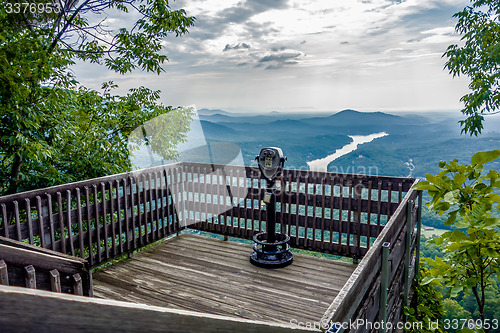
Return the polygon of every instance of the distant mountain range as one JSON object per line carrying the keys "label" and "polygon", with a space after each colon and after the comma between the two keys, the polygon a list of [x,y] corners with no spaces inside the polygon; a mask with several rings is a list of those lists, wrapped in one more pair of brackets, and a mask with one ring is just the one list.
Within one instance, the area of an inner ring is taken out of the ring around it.
{"label": "distant mountain range", "polygon": [[[390,135],[359,146],[357,150],[336,160],[329,165],[329,171],[362,172],[370,167],[381,175],[422,177],[427,173],[435,173],[439,171],[437,166],[440,160],[448,160],[456,158],[464,162],[468,161],[474,152],[481,150],[499,149],[500,145],[500,127],[489,126],[490,133],[485,133],[478,138],[460,135],[460,129],[457,123],[460,113],[453,117],[449,115],[427,113],[406,115],[396,115],[380,112],[361,112],[349,109],[334,113],[321,115],[315,114],[280,113],[276,112],[265,114],[235,114],[219,109],[199,109],[198,113],[205,138],[209,142],[228,142],[240,146],[245,164],[252,166],[254,157],[265,146],[280,146],[288,158],[286,168],[307,169],[307,161],[325,157],[353,140],[348,135],[366,135],[374,133],[385,132]],[[416,167],[411,171],[408,165],[409,160]]]}
{"label": "distant mountain range", "polygon": [[209,109],[204,108],[197,110],[197,111],[200,116],[208,116],[217,114],[224,115],[230,115],[230,113],[219,109]]}

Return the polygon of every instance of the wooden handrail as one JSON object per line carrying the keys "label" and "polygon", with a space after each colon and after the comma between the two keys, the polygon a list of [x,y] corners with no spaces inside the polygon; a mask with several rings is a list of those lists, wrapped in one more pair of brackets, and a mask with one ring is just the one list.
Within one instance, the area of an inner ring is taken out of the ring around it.
{"label": "wooden handrail", "polygon": [[[88,261],[46,249],[41,248],[13,240],[0,237],[0,268],[0,274],[3,278],[0,284],[16,286],[70,293],[80,295],[92,296],[92,277]],[[53,280],[53,276],[57,276],[57,280]]]}
{"label": "wooden handrail", "polygon": [[18,241],[26,241],[31,244],[88,260],[91,266],[95,266],[180,231],[179,219],[176,209],[183,179],[182,164],[177,163],[123,174],[109,176],[6,196],[0,198],[0,235]]}
{"label": "wooden handrail", "polygon": [[[115,175],[0,197],[0,235],[10,238],[86,259],[94,266],[175,233],[186,227],[237,237],[251,239],[254,234],[265,230],[266,215],[261,204],[265,185],[257,168],[247,167],[183,162]],[[289,234],[292,247],[348,256],[359,260],[365,255],[414,182],[411,178],[385,177],[315,172],[285,169],[277,186],[278,231]]]}
{"label": "wooden handrail", "polygon": [[227,332],[273,333],[300,332],[318,332],[318,330],[301,327],[297,325],[250,320],[240,318],[183,310],[97,298],[86,298],[41,291],[34,291],[24,288],[0,286],[0,296],[3,311],[0,317],[0,327],[7,332],[16,332],[20,331],[31,332],[43,331],[50,332],[86,331],[125,332]]}
{"label": "wooden handrail", "polygon": [[[393,323],[399,321],[399,314],[394,313],[401,310],[404,275],[406,233],[408,213],[413,217],[410,228],[412,230],[409,255],[413,258],[413,252],[416,247],[416,233],[415,226],[418,222],[418,208],[408,204],[421,196],[421,192],[410,189],[394,214],[379,235],[371,248],[366,254],[349,279],[323,316],[321,322],[332,323],[344,324],[350,322],[354,322],[360,317],[366,322],[374,323],[377,319],[380,306],[380,290],[382,255],[382,247],[384,243],[390,244],[391,255],[389,261],[391,262],[388,279],[391,287],[387,304],[389,316],[389,320]],[[409,269],[410,281],[415,273],[415,261]],[[407,212],[408,206],[412,208],[411,212]],[[365,303],[371,306],[361,306]],[[344,332],[341,328],[338,332]],[[414,184],[418,183],[417,179]]]}

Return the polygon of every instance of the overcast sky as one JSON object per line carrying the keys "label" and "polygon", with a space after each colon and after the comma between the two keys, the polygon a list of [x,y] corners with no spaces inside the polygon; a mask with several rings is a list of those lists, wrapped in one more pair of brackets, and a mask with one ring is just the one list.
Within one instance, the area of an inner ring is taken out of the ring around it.
{"label": "overcast sky", "polygon": [[[448,45],[459,42],[459,37],[454,32],[455,19],[451,16],[468,4],[466,0],[276,0],[182,0],[170,3],[173,8],[184,8],[188,15],[196,16],[196,21],[189,34],[178,38],[172,36],[165,40],[165,49],[170,62],[165,66],[166,72],[160,75],[138,72],[121,76],[81,64],[74,68],[81,83],[98,89],[102,82],[113,79],[123,90],[141,85],[162,91],[162,102],[168,105],[194,105],[199,108],[219,108],[230,111],[281,111],[286,112],[325,111],[334,112],[349,108],[361,111],[415,111],[458,110],[462,107],[458,99],[467,91],[467,80],[454,78],[443,69],[445,61],[442,55]],[[131,18],[124,16],[113,18],[117,23]]]}

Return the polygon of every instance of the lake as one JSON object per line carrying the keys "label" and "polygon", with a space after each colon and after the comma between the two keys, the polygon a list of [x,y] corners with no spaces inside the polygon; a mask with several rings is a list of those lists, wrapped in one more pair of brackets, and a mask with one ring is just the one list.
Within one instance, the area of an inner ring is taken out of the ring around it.
{"label": "lake", "polygon": [[385,132],[384,132],[367,135],[348,135],[353,141],[339,149],[336,150],[336,152],[324,158],[314,160],[307,163],[309,167],[310,171],[327,172],[327,168],[330,163],[336,159],[342,156],[352,152],[356,150],[359,145],[373,141],[375,139],[383,137],[389,135]]}

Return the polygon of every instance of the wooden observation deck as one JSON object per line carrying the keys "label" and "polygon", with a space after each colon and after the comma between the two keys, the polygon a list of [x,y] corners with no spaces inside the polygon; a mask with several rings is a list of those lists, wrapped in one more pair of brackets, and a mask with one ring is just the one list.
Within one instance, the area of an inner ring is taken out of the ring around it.
{"label": "wooden observation deck", "polygon": [[319,321],[355,269],[355,264],[298,254],[295,254],[293,265],[280,269],[267,269],[253,266],[248,259],[252,246],[210,238],[184,234],[173,238],[151,249],[139,253],[130,258],[101,270],[94,274],[94,295],[98,297],[208,313],[263,321],[288,323],[292,320],[311,323]]}
{"label": "wooden observation deck", "polygon": [[[348,262],[294,253],[294,263],[286,268],[268,269],[255,267],[248,262],[252,246],[229,241],[229,237],[249,239],[266,228],[266,215],[262,205],[264,183],[257,168],[193,163],[179,163],[0,197],[0,327],[8,331],[25,330],[95,330],[196,332],[227,331],[263,332],[314,331],[326,329],[332,332],[369,331],[366,326],[348,327],[344,324],[358,319],[396,323],[401,320],[402,306],[407,302],[412,279],[417,269],[422,199],[420,193],[412,189],[415,179],[285,170],[277,186],[277,231],[289,235],[291,247],[351,258]],[[221,239],[192,235],[194,230],[220,235]]]}

